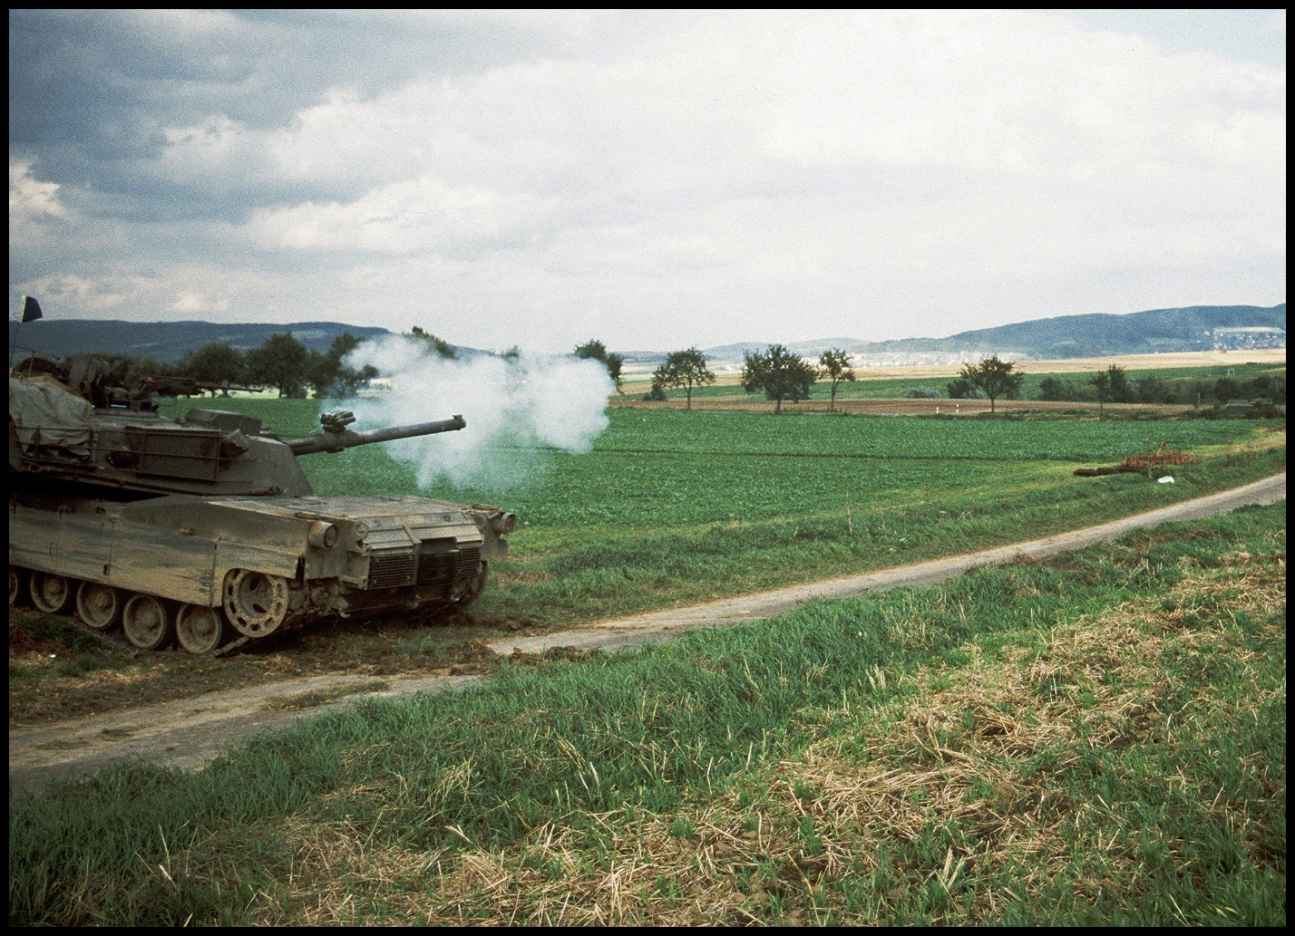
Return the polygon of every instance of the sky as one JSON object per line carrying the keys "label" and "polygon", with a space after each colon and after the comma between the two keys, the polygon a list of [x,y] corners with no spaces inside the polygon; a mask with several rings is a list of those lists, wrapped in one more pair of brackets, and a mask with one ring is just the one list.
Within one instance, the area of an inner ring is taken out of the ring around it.
{"label": "sky", "polygon": [[1284,12],[940,13],[681,13],[77,12],[9,11],[9,318],[25,293],[38,298],[47,318],[261,322],[337,321],[403,331],[417,325],[462,346],[559,352],[596,337],[614,351],[669,350],[734,342],[935,337],[1037,317],[1208,304],[1272,305],[1286,301],[1286,37]]}

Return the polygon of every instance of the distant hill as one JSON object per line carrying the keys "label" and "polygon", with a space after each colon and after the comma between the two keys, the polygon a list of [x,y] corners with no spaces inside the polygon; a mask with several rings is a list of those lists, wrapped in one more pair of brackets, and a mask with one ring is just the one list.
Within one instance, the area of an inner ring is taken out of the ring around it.
{"label": "distant hill", "polygon": [[[888,357],[897,360],[939,357],[967,359],[990,352],[1024,358],[1046,359],[1207,350],[1217,347],[1285,347],[1286,304],[1269,307],[1245,306],[1196,306],[1121,314],[1094,314],[1061,316],[963,332],[944,338],[910,338],[873,342],[843,337],[784,343],[793,351],[805,357],[816,357],[828,348],[839,347],[855,355]],[[112,353],[151,357],[163,363],[174,362],[207,343],[224,342],[242,351],[258,347],[272,334],[288,331],[311,350],[326,351],[338,335],[346,332],[365,339],[391,334],[386,328],[327,322],[283,324],[227,324],[192,321],[143,323],[120,321],[43,319],[21,326],[17,347],[59,357],[86,352]],[[741,363],[744,352],[764,349],[770,342],[747,341],[703,349],[714,363]],[[665,359],[666,351],[621,352],[629,363],[652,367]],[[474,348],[452,345],[462,358],[487,353]],[[14,348],[16,323],[9,322],[9,348]]]}
{"label": "distant hill", "polygon": [[[1118,314],[1095,314],[1060,316],[959,333],[945,338],[910,338],[873,342],[847,338],[831,338],[785,343],[789,349],[805,357],[816,357],[829,348],[838,347],[857,355],[942,355],[965,358],[976,355],[996,353],[1028,358],[1049,359],[1208,350],[1218,347],[1285,347],[1286,304],[1269,307],[1245,306],[1196,306]],[[704,349],[707,355],[717,361],[741,360],[745,351],[764,350],[768,342],[743,342]]]}
{"label": "distant hill", "polygon": [[[287,332],[311,350],[326,352],[339,334],[348,333],[362,339],[370,339],[392,334],[388,329],[331,322],[308,322],[287,324],[215,323],[192,321],[142,323],[138,322],[46,318],[22,325],[20,330],[15,322],[9,322],[9,348],[15,348],[15,333],[18,348],[56,357],[89,352],[149,357],[162,363],[177,362],[187,354],[209,343],[225,343],[244,351],[259,347],[273,334]],[[483,353],[477,349],[451,345],[463,357]]]}
{"label": "distant hill", "polygon": [[1252,306],[1196,306],[1145,311],[1121,315],[1097,314],[1062,316],[963,332],[943,339],[913,338],[860,344],[847,350],[870,354],[892,352],[997,352],[1053,359],[1080,357],[1209,350],[1215,347],[1247,346],[1246,341],[1285,346],[1286,307],[1284,303],[1269,308]]}

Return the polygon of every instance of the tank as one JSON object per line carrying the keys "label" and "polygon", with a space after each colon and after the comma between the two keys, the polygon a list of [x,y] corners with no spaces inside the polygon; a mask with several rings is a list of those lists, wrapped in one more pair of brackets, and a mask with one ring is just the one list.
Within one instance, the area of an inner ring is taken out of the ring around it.
{"label": "tank", "polygon": [[62,363],[37,360],[10,374],[9,471],[9,605],[27,601],[46,613],[71,613],[97,632],[121,627],[128,642],[142,649],[160,649],[175,639],[188,653],[214,653],[325,619],[465,607],[482,594],[490,564],[505,555],[514,515],[495,507],[460,504],[413,496],[315,496],[297,460],[396,439],[462,430],[463,416],[366,432],[352,431],[350,412],[325,413],[318,433],[301,438],[279,439],[252,416],[215,409],[194,409],[178,420],[159,416],[156,397],[213,388],[188,381],[147,377],[128,387],[114,385],[108,368],[94,361]]}

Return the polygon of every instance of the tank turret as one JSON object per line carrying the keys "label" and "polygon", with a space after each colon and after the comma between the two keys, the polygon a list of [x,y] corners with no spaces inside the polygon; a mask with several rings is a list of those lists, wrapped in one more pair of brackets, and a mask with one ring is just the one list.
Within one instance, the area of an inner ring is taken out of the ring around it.
{"label": "tank turret", "polygon": [[513,516],[495,507],[470,506],[409,496],[315,497],[297,457],[464,429],[464,416],[369,431],[351,431],[354,415],[344,411],[323,414],[321,431],[303,438],[281,440],[253,416],[214,409],[194,409],[175,421],[158,415],[156,397],[212,387],[174,378],[145,378],[125,387],[108,385],[104,369],[86,365],[72,368],[42,367],[29,377],[10,377],[10,604],[28,596],[38,609],[52,613],[73,611],[89,627],[104,631],[121,624],[134,645],[155,650],[175,635],[183,648],[199,654],[219,648],[228,630],[250,640],[321,618],[469,604],[482,592],[489,563],[507,553],[503,537],[516,524]]}
{"label": "tank turret", "polygon": [[97,407],[56,379],[44,376],[30,379],[10,378],[10,468],[19,472],[122,491],[263,496],[312,494],[312,490],[295,457],[457,430],[467,427],[461,415],[437,421],[359,432],[347,428],[355,416],[342,410],[321,415],[322,430],[307,437],[285,441],[268,432],[257,417],[213,409],[194,409],[176,421],[159,416],[152,394],[131,393],[133,404]]}

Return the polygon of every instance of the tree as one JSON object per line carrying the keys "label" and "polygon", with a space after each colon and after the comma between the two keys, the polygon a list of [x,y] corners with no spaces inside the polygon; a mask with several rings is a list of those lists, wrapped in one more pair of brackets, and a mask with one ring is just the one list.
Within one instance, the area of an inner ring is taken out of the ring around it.
{"label": "tree", "polygon": [[353,396],[360,386],[379,373],[371,364],[358,370],[344,366],[343,359],[361,344],[362,340],[349,333],[342,333],[336,337],[326,353],[311,352],[308,368],[308,381],[314,388],[316,397],[321,398],[333,393],[342,397]]}
{"label": "tree", "polygon": [[1137,379],[1134,383],[1134,390],[1137,401],[1144,403],[1164,403],[1169,402],[1172,390],[1162,380],[1149,376]]}
{"label": "tree", "polygon": [[819,359],[820,368],[818,373],[819,377],[830,380],[830,399],[829,410],[834,412],[834,406],[839,384],[843,381],[853,382],[857,379],[855,373],[849,366],[849,355],[844,349],[832,348],[822,353]]}
{"label": "tree", "polygon": [[1216,400],[1221,404],[1226,404],[1231,400],[1239,397],[1239,389],[1236,381],[1228,377],[1222,377],[1217,380],[1213,389],[1213,394]]}
{"label": "tree", "polygon": [[946,389],[948,396],[952,399],[970,399],[978,396],[979,392],[972,382],[963,378],[958,378],[946,384]]}
{"label": "tree", "polygon": [[248,355],[248,377],[251,382],[277,388],[280,398],[302,397],[309,374],[310,355],[304,345],[287,332],[273,335],[258,348]]}
{"label": "tree", "polygon": [[420,340],[427,344],[429,350],[444,359],[453,360],[458,358],[456,349],[445,340],[431,333],[424,331],[420,326],[413,326],[410,337]]}
{"label": "tree", "polygon": [[1010,399],[1018,395],[1024,380],[1024,374],[1014,371],[1014,362],[1003,361],[995,355],[984,359],[977,365],[970,364],[964,365],[959,375],[984,393],[991,401],[991,413],[994,412],[996,399],[1002,395]]}
{"label": "tree", "polygon": [[624,359],[621,355],[608,352],[603,342],[596,339],[592,339],[587,342],[576,347],[573,353],[577,358],[598,360],[606,367],[618,393],[622,392],[622,370]]}
{"label": "tree", "polygon": [[1049,376],[1042,379],[1039,386],[1039,399],[1046,401],[1058,401],[1067,400],[1069,393],[1067,383],[1055,377]]}
{"label": "tree", "polygon": [[[240,384],[244,378],[245,360],[243,355],[227,343],[215,342],[204,345],[187,356],[181,366],[183,376],[204,384]],[[213,395],[218,391],[213,390]]]}
{"label": "tree", "polygon": [[808,398],[817,376],[816,368],[780,344],[775,344],[768,347],[765,352],[746,352],[742,377],[742,386],[748,394],[762,389],[768,399],[776,402],[776,413],[781,413],[783,400],[799,401]]}
{"label": "tree", "polygon": [[1113,364],[1106,369],[1109,376],[1109,392],[1111,401],[1123,403],[1133,402],[1135,395],[1125,370],[1119,366]]}
{"label": "tree", "polygon": [[347,331],[335,337],[328,352],[328,356],[340,362],[344,357],[353,352],[363,341]]}
{"label": "tree", "polygon": [[318,351],[309,350],[308,354],[306,382],[313,388],[315,398],[323,398],[328,395],[328,391],[335,384],[340,368],[340,360]]}
{"label": "tree", "polygon": [[1095,387],[1099,403],[1099,420],[1103,417],[1104,403],[1109,399],[1111,382],[1109,371],[1100,371],[1088,382]]}
{"label": "tree", "polygon": [[1132,402],[1135,398],[1135,392],[1123,368],[1116,365],[1112,365],[1093,377],[1089,382],[1096,389],[1099,402],[1099,418],[1101,418],[1104,407],[1104,402]]}
{"label": "tree", "polygon": [[[184,377],[188,376],[183,369],[183,363],[163,363],[147,356],[138,356],[119,354],[94,354],[90,356],[107,364],[108,374],[104,382],[111,386],[131,388],[139,384],[142,380],[152,377]],[[64,362],[69,366],[81,355],[71,355]]]}
{"label": "tree", "polygon": [[691,410],[691,395],[694,387],[700,387],[714,382],[716,378],[707,366],[705,354],[694,346],[688,349],[669,353],[665,362],[653,373],[653,387],[683,387],[686,391],[687,409]]}

